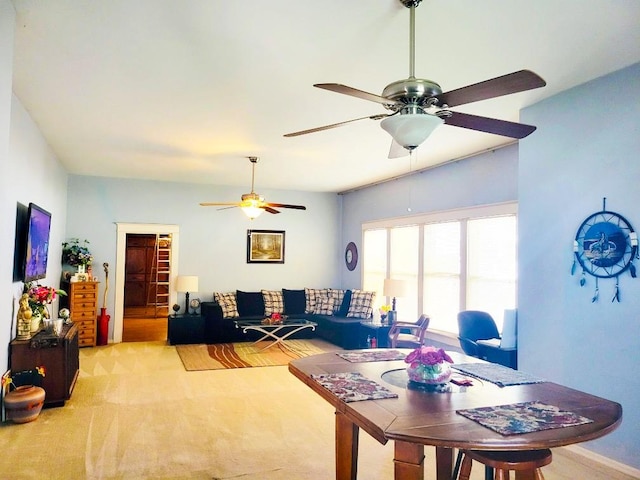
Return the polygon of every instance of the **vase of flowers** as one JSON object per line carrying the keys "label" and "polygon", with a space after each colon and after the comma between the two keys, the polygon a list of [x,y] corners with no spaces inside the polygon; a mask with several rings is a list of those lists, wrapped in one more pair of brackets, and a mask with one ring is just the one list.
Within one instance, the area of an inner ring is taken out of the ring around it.
{"label": "vase of flowers", "polygon": [[31,332],[33,333],[40,329],[41,320],[50,318],[48,307],[55,299],[57,295],[66,295],[66,291],[44,286],[38,285],[28,281],[24,286],[24,292],[28,297],[28,303],[32,312],[31,323]]}
{"label": "vase of flowers", "polygon": [[63,250],[62,255],[63,263],[77,267],[79,273],[85,273],[86,269],[91,267],[94,258],[88,248],[89,241],[85,239],[81,243],[78,238],[74,238],[69,241],[62,243]]}
{"label": "vase of flowers", "polygon": [[391,305],[383,305],[379,307],[380,318],[383,325],[386,323],[387,319],[388,313],[391,309]]}
{"label": "vase of flowers", "polygon": [[453,361],[449,355],[442,349],[431,346],[421,346],[408,354],[405,358],[405,362],[408,364],[407,371],[410,381],[430,385],[439,385],[448,383],[451,376],[451,365]]}

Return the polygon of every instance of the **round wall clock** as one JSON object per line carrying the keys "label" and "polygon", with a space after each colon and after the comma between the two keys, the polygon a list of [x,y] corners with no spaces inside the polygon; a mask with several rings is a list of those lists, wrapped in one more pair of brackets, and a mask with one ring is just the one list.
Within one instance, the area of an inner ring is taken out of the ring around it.
{"label": "round wall clock", "polygon": [[574,273],[576,261],[581,265],[583,276],[579,282],[582,287],[586,282],[585,273],[596,277],[596,290],[592,301],[596,301],[598,297],[598,278],[616,278],[615,292],[612,301],[619,301],[618,276],[629,269],[632,277],[636,278],[636,270],[633,261],[637,256],[637,235],[631,225],[622,215],[605,209],[605,204],[603,200],[603,210],[595,213],[586,218],[579,227],[574,242],[574,252],[575,256],[572,274]]}
{"label": "round wall clock", "polygon": [[349,271],[353,271],[356,268],[358,260],[358,253],[357,248],[354,242],[349,242],[346,248],[345,253],[345,262],[347,267]]}

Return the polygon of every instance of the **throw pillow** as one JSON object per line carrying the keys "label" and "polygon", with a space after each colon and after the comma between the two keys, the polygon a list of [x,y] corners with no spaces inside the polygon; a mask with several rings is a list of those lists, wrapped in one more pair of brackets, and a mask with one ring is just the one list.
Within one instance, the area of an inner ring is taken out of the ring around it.
{"label": "throw pillow", "polygon": [[315,289],[305,288],[306,304],[305,313],[310,314],[314,313],[316,302],[316,298],[324,296],[329,296],[330,289]]}
{"label": "throw pillow", "polygon": [[214,293],[214,298],[216,302],[222,308],[223,318],[236,318],[239,316],[237,308],[236,296],[235,292],[221,293]]}
{"label": "throw pillow", "polygon": [[334,303],[334,309],[333,314],[336,315],[338,314],[343,302],[344,296],[345,294],[345,290],[335,289],[331,289],[331,296],[333,297]]}
{"label": "throw pillow", "polygon": [[261,290],[264,302],[264,313],[266,317],[270,316],[274,313],[284,313],[284,301],[282,291],[275,291]]}
{"label": "throw pillow", "polygon": [[352,293],[351,300],[348,312],[346,317],[363,318],[368,318],[372,316],[373,312],[373,303],[375,298],[376,292],[369,292],[357,290],[353,290]]}
{"label": "throw pillow", "polygon": [[305,313],[306,303],[306,296],[304,290],[292,290],[284,289],[282,290],[284,302],[284,313],[288,315],[300,315]]}
{"label": "throw pillow", "polygon": [[236,298],[239,316],[264,316],[264,300],[261,292],[245,292],[237,290],[236,293]]}
{"label": "throw pillow", "polygon": [[348,312],[351,300],[352,291],[350,290],[345,290],[343,300],[338,312],[337,315],[342,317],[346,317]]}
{"label": "throw pillow", "polygon": [[334,311],[334,298],[329,295],[317,295],[316,298],[315,305],[313,313],[321,315],[333,315]]}

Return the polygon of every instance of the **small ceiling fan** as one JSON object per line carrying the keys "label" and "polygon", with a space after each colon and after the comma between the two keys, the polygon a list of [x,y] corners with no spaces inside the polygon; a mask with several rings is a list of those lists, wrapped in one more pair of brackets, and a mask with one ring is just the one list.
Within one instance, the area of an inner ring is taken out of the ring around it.
{"label": "small ceiling fan", "polygon": [[241,201],[237,202],[225,203],[207,202],[200,203],[201,206],[222,206],[222,209],[229,208],[240,207],[247,216],[251,219],[258,217],[264,210],[274,215],[281,213],[275,208],[285,208],[302,210],[306,210],[306,206],[288,204],[265,202],[264,197],[254,192],[255,167],[259,157],[247,157],[250,161],[252,165],[252,171],[251,192],[241,196]]}
{"label": "small ceiling fan", "polygon": [[409,78],[391,83],[385,87],[381,95],[373,94],[344,85],[335,83],[314,84],[315,87],[382,104],[390,113],[377,114],[287,134],[284,137],[293,137],[338,127],[350,123],[366,119],[382,120],[381,125],[393,138],[389,158],[399,157],[407,154],[400,146],[409,151],[420,145],[441,124],[465,128],[520,139],[529,135],[537,128],[533,126],[452,111],[451,107],[534,89],[545,86],[546,82],[536,74],[528,70],[522,70],[444,93],[439,85],[431,80],[415,78],[415,9],[422,0],[398,0],[406,7],[410,9],[410,74]]}

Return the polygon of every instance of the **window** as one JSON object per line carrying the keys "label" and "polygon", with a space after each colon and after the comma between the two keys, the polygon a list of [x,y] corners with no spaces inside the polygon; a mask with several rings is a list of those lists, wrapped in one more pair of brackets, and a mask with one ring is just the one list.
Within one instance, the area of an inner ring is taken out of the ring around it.
{"label": "window", "polygon": [[517,243],[516,204],[505,204],[443,212],[415,217],[387,220],[364,225],[363,285],[365,289],[377,291],[378,306],[386,302],[382,294],[383,278],[401,279],[408,282],[411,294],[396,300],[400,319],[416,320],[420,313],[427,313],[431,318],[430,328],[457,334],[457,315],[459,311],[471,309],[488,311],[501,329],[504,310],[515,308],[516,299]]}

